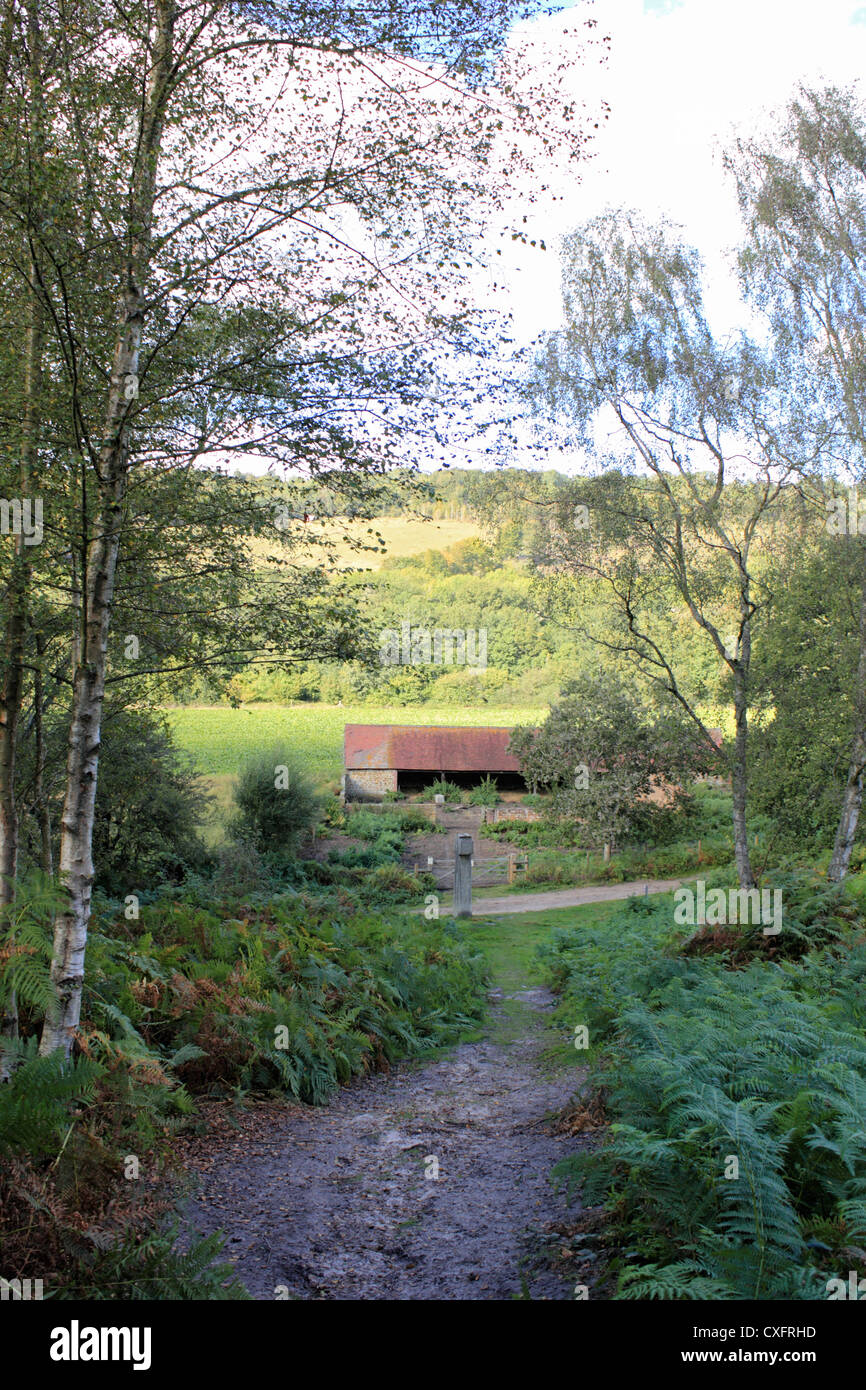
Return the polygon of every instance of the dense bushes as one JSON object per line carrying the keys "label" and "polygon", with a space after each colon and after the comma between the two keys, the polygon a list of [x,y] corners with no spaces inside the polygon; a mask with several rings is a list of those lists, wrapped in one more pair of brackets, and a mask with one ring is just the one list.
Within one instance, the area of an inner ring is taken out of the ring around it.
{"label": "dense bushes", "polygon": [[[118,1036],[116,1042],[102,1029],[83,1030],[80,1055],[67,1065],[59,1054],[39,1058],[34,1037],[22,1043],[7,1043],[10,1078],[0,1089],[0,1240],[5,1278],[42,1279],[45,1297],[85,1299],[233,1299],[247,1297],[228,1266],[214,1263],[223,1242],[215,1236],[193,1241],[186,1251],[176,1248],[177,1220],[171,1198],[159,1178],[169,1135],[193,1108],[192,1099],[164,1065],[148,1055],[131,1029],[126,1034],[109,1008],[106,1020]],[[132,1159],[142,1170],[129,1168]]]}
{"label": "dense bushes", "polygon": [[486,775],[477,786],[471,789],[467,798],[470,805],[479,806],[495,806],[500,802],[500,797],[496,779],[490,775]]}
{"label": "dense bushes", "polygon": [[[646,823],[647,841],[625,846],[605,861],[601,854],[587,849],[581,825],[574,819],[545,816],[536,821],[510,820],[480,825],[480,835],[524,850],[535,849],[520,885],[579,885],[585,883],[620,883],[632,880],[675,877],[730,864],[733,858],[733,843],[730,825],[730,794],[700,783],[678,808],[654,807],[654,820]],[[762,844],[767,846],[769,825],[765,817],[754,817],[750,822],[750,833],[757,832]]]}
{"label": "dense bushes", "polygon": [[[179,883],[188,872],[206,872],[210,857],[198,829],[210,813],[211,799],[190,758],[175,745],[166,717],[150,709],[121,706],[116,699],[107,701],[102,726],[93,836],[93,853],[97,886],[116,895],[139,891],[167,881]],[[66,730],[60,710],[48,707],[45,723],[46,748],[45,803],[53,833],[53,861],[58,862]],[[22,744],[19,770],[21,785],[21,867],[26,872],[45,865],[45,855],[34,787],[36,780],[33,749],[26,741]]]}
{"label": "dense bushes", "polygon": [[275,748],[268,754],[263,754],[249,761],[241,773],[234,791],[236,810],[230,829],[234,838],[261,851],[281,851],[292,854],[316,823],[320,809],[320,803],[308,778],[283,749]]}
{"label": "dense bushes", "polygon": [[425,800],[433,800],[436,795],[442,795],[447,803],[462,803],[464,793],[460,786],[443,777],[438,779],[423,789],[422,795]]}
{"label": "dense bushes", "polygon": [[771,962],[754,958],[744,969],[731,970],[729,955],[686,959],[678,952],[683,930],[674,928],[671,902],[634,900],[603,927],[559,934],[544,953],[570,1022],[586,1023],[597,1060],[593,1078],[612,1124],[601,1148],[571,1157],[558,1167],[558,1177],[570,1187],[581,1185],[583,1203],[605,1202],[611,1215],[611,1238],[621,1250],[610,1262],[619,1297],[722,1299],[826,1299],[828,1279],[866,1272],[866,1139],[862,1121],[866,1100],[866,1008],[863,997],[866,961],[862,919],[849,895],[812,879],[790,877],[784,882],[786,951],[797,958],[805,944],[814,948],[800,959]]}
{"label": "dense bushes", "polygon": [[188,758],[176,748],[164,717],[148,711],[129,709],[115,711],[105,722],[99,772],[92,853],[98,869],[98,884],[108,891],[123,893],[165,880],[179,882],[187,872],[203,869],[209,859],[197,829],[209,809],[209,799]]}
{"label": "dense bushes", "polygon": [[[144,909],[140,922],[115,921],[91,937],[89,1020],[112,1035],[136,1039],[159,1062],[196,1089],[217,1085],[283,1089],[300,1099],[320,1104],[343,1081],[395,1056],[434,1045],[477,1014],[478,966],[466,956],[454,935],[437,927],[435,944],[430,924],[334,911],[333,904],[297,892],[228,916],[180,901]],[[289,1030],[281,1045],[275,1041],[275,1029]],[[427,1009],[434,993],[436,1009]]]}

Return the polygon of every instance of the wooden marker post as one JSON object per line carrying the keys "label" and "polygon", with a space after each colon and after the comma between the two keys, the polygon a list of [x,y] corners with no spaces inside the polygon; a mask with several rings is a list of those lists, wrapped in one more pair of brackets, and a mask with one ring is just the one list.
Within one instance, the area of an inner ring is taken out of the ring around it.
{"label": "wooden marker post", "polygon": [[456,838],[455,872],[454,879],[454,911],[457,918],[471,917],[471,893],[473,842],[471,834],[460,833]]}

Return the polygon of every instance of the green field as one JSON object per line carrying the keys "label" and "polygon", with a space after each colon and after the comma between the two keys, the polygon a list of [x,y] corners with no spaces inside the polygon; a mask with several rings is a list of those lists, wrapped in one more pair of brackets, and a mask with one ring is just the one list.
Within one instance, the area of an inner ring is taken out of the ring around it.
{"label": "green field", "polygon": [[335,706],[306,703],[287,706],[260,704],[232,708],[227,706],[173,707],[166,711],[179,746],[188,752],[219,794],[251,755],[281,745],[297,758],[321,790],[337,791],[343,767],[343,738],[346,723],[379,724],[505,726],[538,722],[546,716],[546,709],[474,707],[470,708],[347,706]]}

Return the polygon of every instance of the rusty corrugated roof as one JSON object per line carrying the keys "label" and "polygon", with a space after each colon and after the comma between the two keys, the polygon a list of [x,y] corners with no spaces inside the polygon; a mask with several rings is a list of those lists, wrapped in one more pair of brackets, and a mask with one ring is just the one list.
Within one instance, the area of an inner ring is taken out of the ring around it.
{"label": "rusty corrugated roof", "polygon": [[452,772],[522,772],[518,758],[506,753],[512,730],[508,728],[430,726],[351,725],[345,726],[344,759],[346,769],[372,768]]}

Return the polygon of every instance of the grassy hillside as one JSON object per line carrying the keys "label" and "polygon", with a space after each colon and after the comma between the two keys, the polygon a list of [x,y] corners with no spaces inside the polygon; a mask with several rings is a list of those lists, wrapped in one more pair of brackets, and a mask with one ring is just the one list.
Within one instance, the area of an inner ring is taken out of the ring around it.
{"label": "grassy hillside", "polygon": [[[480,528],[475,522],[458,520],[436,520],[417,517],[385,516],[371,520],[355,521],[324,517],[308,523],[292,523],[299,535],[306,533],[314,541],[308,556],[310,563],[323,563],[323,539],[336,556],[336,568],[361,567],[379,569],[386,558],[400,559],[430,550],[443,551],[457,543],[480,535]],[[265,540],[253,539],[251,545],[253,555],[261,562],[274,548]],[[384,542],[385,550],[381,553],[353,549],[346,536],[366,544],[378,544],[378,536]]]}

